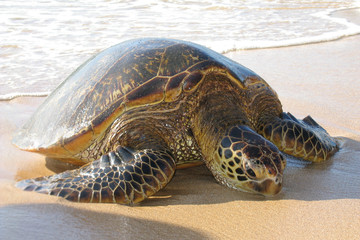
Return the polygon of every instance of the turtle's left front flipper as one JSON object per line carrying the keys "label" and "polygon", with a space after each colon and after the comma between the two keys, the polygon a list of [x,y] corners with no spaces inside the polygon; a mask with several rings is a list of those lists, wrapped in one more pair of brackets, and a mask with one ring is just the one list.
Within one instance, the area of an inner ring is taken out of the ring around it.
{"label": "turtle's left front flipper", "polygon": [[328,134],[324,128],[323,128],[309,116],[301,120],[296,119],[291,113],[283,113],[281,118],[276,118],[260,127],[259,131],[266,138],[272,142],[282,151],[290,155],[314,162],[320,162],[326,160],[336,152],[339,148],[335,139]]}
{"label": "turtle's left front flipper", "polygon": [[110,202],[126,204],[132,204],[141,201],[157,192],[167,184],[171,179],[175,171],[175,163],[172,157],[167,151],[147,149],[135,151],[125,147],[119,146],[116,150],[103,156],[98,160],[88,164],[76,170],[72,170],[46,177],[25,180],[18,183],[18,187],[28,191],[33,191],[62,197],[70,201],[83,202]]}

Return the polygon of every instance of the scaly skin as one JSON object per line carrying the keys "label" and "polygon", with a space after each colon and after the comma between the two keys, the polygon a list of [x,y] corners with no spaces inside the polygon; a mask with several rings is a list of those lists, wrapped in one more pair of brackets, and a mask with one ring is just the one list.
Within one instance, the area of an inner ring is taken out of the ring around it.
{"label": "scaly skin", "polygon": [[326,160],[334,154],[339,149],[334,138],[330,137],[328,133],[309,116],[303,119],[302,121],[298,120],[289,113],[283,113],[283,118],[275,118],[262,126],[261,129],[261,134],[266,138],[273,142],[280,150],[290,155],[310,161],[315,162],[321,162]]}
{"label": "scaly skin", "polygon": [[247,192],[260,193],[264,195],[274,195],[280,192],[282,185],[283,171],[286,165],[286,161],[277,148],[270,142],[259,135],[247,126],[241,125],[229,129],[218,148],[218,153],[213,157],[218,159],[221,169],[217,169],[215,177],[220,182],[234,189],[241,189]]}
{"label": "scaly skin", "polygon": [[[222,76],[210,76],[208,81],[202,85],[202,89],[198,113],[194,119],[194,134],[197,141],[204,156],[205,162],[218,182],[231,188],[247,192],[258,193],[265,195],[274,195],[280,192],[282,185],[283,173],[286,163],[286,161],[276,146],[254,131],[254,127],[253,123],[257,122],[258,114],[262,112],[266,114],[269,109],[274,109],[282,110],[275,104],[279,101],[272,101],[272,105],[267,108],[259,108],[252,104],[265,104],[276,96],[272,89],[271,89],[258,78],[259,85],[263,89],[261,93],[262,98],[257,98],[257,95],[247,94],[248,89],[232,89],[230,85],[225,85],[214,87],[215,83],[213,79],[218,79]],[[245,81],[245,85],[251,88],[257,86],[254,78],[250,78]],[[231,102],[235,104],[224,107],[218,104],[219,100],[221,102]],[[239,95],[233,95],[232,92],[239,92]],[[254,110],[259,110],[259,112],[254,112]]]}
{"label": "scaly skin", "polygon": [[34,191],[64,198],[68,200],[77,202],[104,203],[118,203],[131,205],[141,201],[155,193],[165,186],[171,179],[175,171],[175,163],[171,155],[164,151],[144,150],[135,152],[127,148],[119,147],[116,150],[104,155],[98,160],[88,164],[80,168],[51,176],[25,180],[18,183],[18,187],[22,188],[27,191]]}

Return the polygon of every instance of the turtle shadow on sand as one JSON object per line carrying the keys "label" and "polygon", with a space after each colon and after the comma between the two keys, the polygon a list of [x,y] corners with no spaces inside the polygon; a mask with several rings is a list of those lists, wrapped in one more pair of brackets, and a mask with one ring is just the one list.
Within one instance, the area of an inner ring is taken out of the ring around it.
{"label": "turtle shadow on sand", "polygon": [[[208,239],[209,237],[204,233],[185,227],[153,220],[122,215],[121,214],[89,210],[58,204],[26,204],[22,205],[11,205],[0,207],[0,214],[5,221],[0,221],[0,239],[41,239],[45,236],[50,239],[148,239],[178,239],[180,235],[184,239]],[[118,213],[123,212],[119,209]]]}
{"label": "turtle shadow on sand", "polygon": [[359,172],[360,166],[360,162],[358,158],[360,151],[360,142],[349,138],[342,137],[337,139],[341,141],[341,147],[340,151],[327,161],[320,163],[312,163],[293,158],[287,158],[287,166],[284,173],[284,184],[282,192],[273,197],[267,197],[241,192],[224,187],[217,183],[209,171],[204,166],[188,169],[178,170],[175,176],[166,188],[159,192],[153,197],[140,204],[140,206],[172,205],[193,204],[213,204],[237,201],[267,201],[288,200],[292,199],[296,200],[311,201],[342,199],[360,199],[360,177]]}
{"label": "turtle shadow on sand", "polygon": [[[327,161],[320,163],[313,163],[293,158],[287,155],[287,165],[284,175],[284,186],[282,192],[273,197],[268,197],[232,190],[217,183],[209,170],[204,165],[191,168],[177,170],[175,175],[171,182],[163,189],[153,196],[136,205],[137,206],[149,206],[199,204],[214,204],[238,201],[271,201],[293,199],[297,200],[312,201],[338,199],[360,199],[360,189],[353,186],[360,186],[360,177],[357,170],[360,169],[360,162],[357,157],[360,152],[360,142],[349,138],[338,138],[341,144],[341,150]],[[46,158],[46,167],[57,173],[77,167],[73,165],[64,163],[50,158]]]}

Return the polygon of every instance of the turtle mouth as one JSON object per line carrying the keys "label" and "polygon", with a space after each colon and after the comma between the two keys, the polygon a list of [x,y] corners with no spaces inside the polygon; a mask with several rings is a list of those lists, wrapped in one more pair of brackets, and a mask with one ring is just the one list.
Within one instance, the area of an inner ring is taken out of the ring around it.
{"label": "turtle mouth", "polygon": [[260,181],[252,180],[246,183],[246,188],[250,191],[248,192],[257,193],[266,196],[273,196],[277,194],[281,191],[282,187],[282,177],[283,176],[279,175],[273,178],[269,178],[262,181]]}
{"label": "turtle mouth", "polygon": [[264,178],[262,179],[255,179],[247,178],[247,180],[242,182],[238,182],[231,186],[234,188],[234,189],[250,193],[263,195],[269,197],[276,195],[281,192],[282,188],[282,176],[281,174],[277,174],[276,176]]}
{"label": "turtle mouth", "polygon": [[241,181],[225,177],[219,174],[214,177],[221,183],[229,187],[240,191],[245,192],[262,195],[267,197],[271,197],[281,192],[282,188],[282,179],[283,179],[281,174],[277,174],[276,176],[269,177],[261,179],[253,179],[246,176],[248,175],[242,176],[238,176],[237,179],[242,178]]}
{"label": "turtle mouth", "polygon": [[283,176],[273,164],[265,164],[261,161],[257,159],[249,159],[243,162],[243,166],[245,176],[249,180],[238,186],[246,189],[243,189],[248,192],[255,193],[267,196],[273,196],[277,194],[281,191],[282,187],[282,182]]}

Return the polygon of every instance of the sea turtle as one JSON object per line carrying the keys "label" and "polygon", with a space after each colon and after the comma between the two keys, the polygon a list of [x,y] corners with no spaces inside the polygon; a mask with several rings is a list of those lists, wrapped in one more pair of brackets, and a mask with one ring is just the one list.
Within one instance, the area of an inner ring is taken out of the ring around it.
{"label": "sea turtle", "polygon": [[104,50],[83,64],[58,87],[54,90],[26,124],[14,137],[13,143],[24,150],[40,153],[52,158],[84,166],[55,175],[21,181],[16,185],[25,190],[59,196],[72,201],[85,202],[112,202],[128,204],[139,202],[163,188],[172,179],[176,168],[205,163],[219,183],[235,189],[266,195],[276,195],[281,189],[286,160],[280,151],[309,161],[318,162],[328,159],[338,148],[336,141],[309,116],[300,121],[289,113],[283,113],[281,104],[274,90],[259,76],[247,68],[216,52],[191,42],[167,39],[138,39],[124,42]]}

